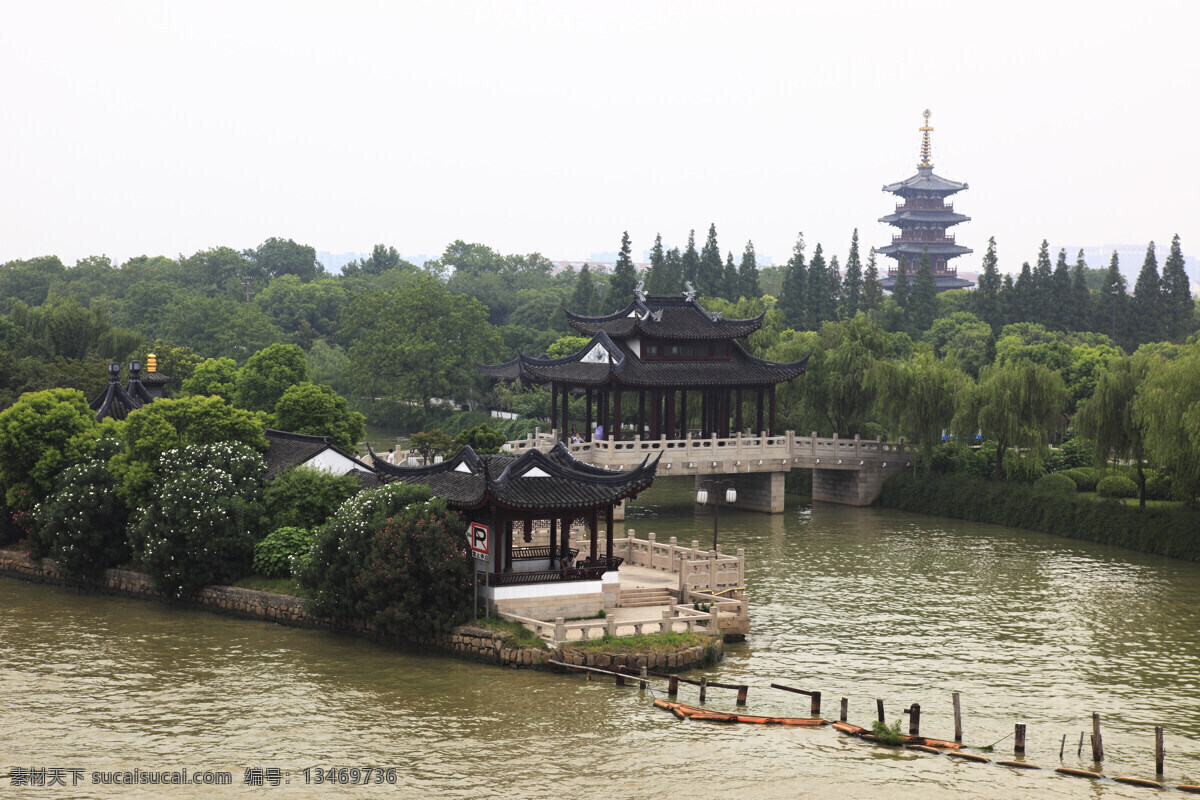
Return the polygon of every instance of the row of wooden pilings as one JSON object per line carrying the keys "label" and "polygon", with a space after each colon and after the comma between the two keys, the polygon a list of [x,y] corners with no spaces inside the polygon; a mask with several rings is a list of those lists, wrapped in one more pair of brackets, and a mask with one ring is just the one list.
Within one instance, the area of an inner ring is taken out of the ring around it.
{"label": "row of wooden pilings", "polygon": [[[614,676],[616,685],[624,687],[629,679],[637,679],[639,689],[648,689],[650,678],[667,679],[667,696],[677,697],[680,682],[696,686],[699,690],[699,702],[706,702],[708,688],[737,691],[736,702],[739,707],[747,704],[749,686],[745,684],[727,684],[708,680],[707,675],[697,679],[684,678],[675,674],[650,671],[644,666],[636,671],[631,668],[615,667],[611,669],[573,665],[555,661],[548,662],[574,671],[585,671],[590,682],[593,673]],[[822,692],[805,690],[771,682],[770,688],[807,696],[810,700],[810,712],[813,717],[821,717]],[[1105,759],[1099,713],[1093,713],[1090,741],[1094,763],[1099,764]],[[1154,726],[1156,776],[1162,777],[1164,766],[1164,730],[1162,726]],[[954,726],[954,743],[962,745],[963,732],[960,694],[955,691],[952,695]],[[901,711],[909,717],[908,736],[920,739],[920,704],[914,703]],[[1025,755],[1027,724],[1016,723],[1013,731],[1015,755]],[[840,700],[839,722],[848,722],[848,698],[842,696]],[[877,721],[886,724],[884,699],[876,699]],[[1097,773],[1065,769],[1064,773],[1100,777]],[[1081,730],[1077,755],[1082,756],[1085,733]],[[1064,756],[1067,737],[1064,733],[1060,746],[1060,762]],[[1017,766],[1019,762],[1003,762],[1008,765]],[[1126,782],[1136,782],[1132,779],[1121,779]]]}

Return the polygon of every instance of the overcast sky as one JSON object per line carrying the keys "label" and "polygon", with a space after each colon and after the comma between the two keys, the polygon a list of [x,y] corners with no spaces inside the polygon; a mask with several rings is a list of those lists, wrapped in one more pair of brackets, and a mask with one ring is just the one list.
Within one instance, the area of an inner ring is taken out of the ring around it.
{"label": "overcast sky", "polygon": [[376,241],[432,257],[453,239],[482,242],[507,253],[536,251],[558,261],[615,249],[628,229],[638,258],[660,231],[669,246],[716,223],[722,249],[739,256],[748,238],[778,264],[786,260],[798,231],[844,258],[855,226],[866,246],[888,243],[891,230],[876,221],[894,206],[880,186],[915,173],[922,110],[932,109],[934,171],[971,185],[954,203],[974,220],[957,228],[958,240],[977,252],[959,259],[960,269],[975,269],[990,235],[998,241],[1002,269],[1016,271],[1046,237],[1054,247],[1159,242],[1160,253],[1178,232],[1187,254],[1200,253],[1200,2],[875,2],[871,3],[597,2],[55,2],[10,0],[1,6],[0,261],[56,253],[68,264],[85,255],[187,254],[222,244],[244,249],[277,235],[330,251],[368,251]]}

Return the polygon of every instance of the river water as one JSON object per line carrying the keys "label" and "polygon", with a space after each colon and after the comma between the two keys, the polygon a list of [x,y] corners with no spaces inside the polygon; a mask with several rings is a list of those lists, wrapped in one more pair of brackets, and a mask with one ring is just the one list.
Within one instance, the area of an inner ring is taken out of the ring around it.
{"label": "river water", "polygon": [[[81,769],[55,788],[20,788],[0,779],[2,797],[451,797],[557,798],[762,797],[1146,797],[1152,790],[871,746],[830,730],[682,722],[651,706],[652,693],[583,678],[473,664],[435,655],[402,652],[360,640],[0,578],[0,774],[15,768]],[[882,510],[791,504],[778,516],[721,511],[722,549],[745,548],[753,634],[709,674],[715,681],[750,684],[748,713],[806,716],[809,699],[768,688],[773,681],[824,693],[824,716],[836,718],[839,697],[849,697],[850,721],[869,725],[880,697],[892,721],[911,703],[920,703],[924,735],[952,737],[951,692],[961,692],[966,743],[987,745],[1028,724],[1028,761],[1057,768],[1062,735],[1067,735],[1065,765],[1092,768],[1089,746],[1075,754],[1093,711],[1102,713],[1106,774],[1153,777],[1153,725],[1166,726],[1166,780],[1200,779],[1200,566],[1017,530]],[[663,480],[632,507],[625,525],[645,533],[711,542],[711,515],[690,507],[690,481]],[[93,771],[229,771],[230,786],[123,787],[91,784]],[[394,767],[396,784],[317,786],[315,769]],[[279,769],[279,787],[245,786],[247,768]],[[733,692],[711,689],[708,706],[733,710]],[[1012,758],[1012,736],[996,745],[993,758]],[[680,699],[695,703],[695,689],[684,686]]]}

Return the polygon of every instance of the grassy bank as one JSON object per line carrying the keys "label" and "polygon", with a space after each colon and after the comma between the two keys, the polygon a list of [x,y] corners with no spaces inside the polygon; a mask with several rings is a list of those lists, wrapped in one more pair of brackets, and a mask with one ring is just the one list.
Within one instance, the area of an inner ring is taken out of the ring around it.
{"label": "grassy bank", "polygon": [[1089,497],[1038,494],[1030,485],[1009,482],[997,483],[963,475],[936,473],[917,475],[906,473],[891,478],[884,485],[880,499],[882,506],[908,511],[996,524],[1044,532],[1070,538],[1118,546],[1141,552],[1200,562],[1200,513],[1180,508],[1145,508]]}

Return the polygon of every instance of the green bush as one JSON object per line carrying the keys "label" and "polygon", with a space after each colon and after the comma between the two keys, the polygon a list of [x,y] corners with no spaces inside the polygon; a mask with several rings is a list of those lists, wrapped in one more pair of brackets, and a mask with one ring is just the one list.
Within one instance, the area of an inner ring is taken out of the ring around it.
{"label": "green bush", "polygon": [[1075,483],[1076,487],[1079,492],[1094,492],[1099,478],[1098,470],[1090,467],[1079,467],[1067,470],[1062,473],[1071,479]]}
{"label": "green bush", "polygon": [[1088,466],[1095,463],[1095,443],[1080,436],[1064,442],[1059,448],[1052,450],[1046,460],[1046,468],[1053,472]]}
{"label": "green bush", "polygon": [[1092,541],[1175,558],[1200,561],[1200,538],[1195,532],[1200,526],[1200,513],[1179,509],[1138,508],[1136,504],[1126,505],[1102,503],[1081,496],[1065,497],[1053,503],[1044,502],[1028,485],[993,482],[964,475],[914,474],[906,472],[892,477],[884,484],[880,500],[885,507],[1040,531],[1070,538]]}
{"label": "green bush", "polygon": [[461,432],[454,438],[451,452],[456,452],[469,444],[476,453],[483,454],[492,454],[499,453],[501,448],[507,441],[506,437],[488,425],[481,425]]}
{"label": "green bush", "polygon": [[1148,500],[1168,500],[1172,498],[1172,481],[1170,473],[1152,470],[1145,470],[1146,490],[1146,495]]}
{"label": "green bush", "polygon": [[1076,494],[1078,490],[1075,481],[1070,477],[1062,473],[1050,473],[1039,478],[1033,485],[1034,492],[1041,495],[1062,495],[1067,496]]}
{"label": "green bush", "polygon": [[388,520],[410,505],[428,500],[432,494],[425,486],[394,483],[380,488],[364,491],[346,501],[317,533],[307,561],[298,568],[296,577],[309,593],[308,607],[310,612],[324,616],[346,616],[367,618],[368,612],[360,577],[365,568],[375,532],[383,528]]}
{"label": "green bush", "polygon": [[1099,481],[1096,487],[1096,493],[1102,497],[1114,499],[1138,497],[1139,493],[1138,486],[1133,480],[1123,475],[1110,475]]}
{"label": "green bush", "polygon": [[265,465],[261,457],[246,445],[235,443],[195,445],[162,454],[158,475],[148,502],[134,512],[129,529],[130,546],[136,561],[150,576],[156,589],[177,598],[207,585],[230,582],[248,573],[252,563],[254,545],[260,534],[263,517],[261,486]]}
{"label": "green bush", "polygon": [[116,493],[116,481],[103,461],[88,460],[65,471],[59,478],[57,491],[36,507],[34,514],[37,544],[30,548],[38,555],[48,555],[54,559],[61,574],[70,580],[86,580],[98,576],[107,568],[119,564],[129,556],[126,535],[127,509]]}
{"label": "green bush", "polygon": [[444,498],[436,498],[422,502],[414,502],[388,518],[374,530],[367,559],[360,574],[365,617],[385,632],[394,635],[435,633],[447,630],[470,619],[472,561],[467,554],[464,523],[460,515],[447,509]]}
{"label": "green bush", "polygon": [[293,559],[301,558],[308,553],[315,538],[314,532],[306,528],[294,527],[282,527],[274,530],[254,546],[253,570],[255,574],[266,577],[288,577],[293,575]]}
{"label": "green bush", "polygon": [[872,724],[872,733],[880,743],[895,746],[903,745],[906,741],[906,736],[902,733],[900,720],[896,720],[894,724],[889,726],[886,722],[875,720]]}
{"label": "green bush", "polygon": [[294,527],[315,529],[324,524],[333,513],[349,498],[358,492],[361,486],[357,479],[351,474],[337,474],[307,467],[293,467],[282,472],[267,484],[263,494],[267,517],[266,528],[270,530],[286,527]]}

